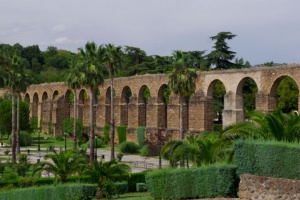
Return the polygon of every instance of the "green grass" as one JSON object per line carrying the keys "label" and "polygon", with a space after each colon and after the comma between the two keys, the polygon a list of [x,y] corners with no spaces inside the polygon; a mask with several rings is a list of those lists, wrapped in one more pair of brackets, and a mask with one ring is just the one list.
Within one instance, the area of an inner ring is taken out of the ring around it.
{"label": "green grass", "polygon": [[140,193],[128,193],[117,196],[113,196],[112,199],[119,200],[117,199],[132,200],[152,200],[154,199],[150,194],[149,192],[144,192]]}

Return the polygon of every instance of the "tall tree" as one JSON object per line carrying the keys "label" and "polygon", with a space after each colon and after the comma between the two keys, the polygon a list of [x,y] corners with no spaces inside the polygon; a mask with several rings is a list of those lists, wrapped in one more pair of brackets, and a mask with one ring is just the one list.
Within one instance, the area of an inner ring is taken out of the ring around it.
{"label": "tall tree", "polygon": [[197,76],[196,69],[192,66],[190,64],[189,59],[189,55],[185,54],[181,51],[174,51],[173,54],[172,71],[168,73],[168,77],[169,79],[168,84],[173,92],[180,97],[180,131],[181,139],[184,139],[185,135],[184,136],[183,125],[183,102],[185,97],[190,97],[195,91],[195,82],[197,78]]}
{"label": "tall tree", "polygon": [[80,78],[80,82],[85,86],[89,87],[90,91],[90,135],[89,133],[90,141],[90,164],[92,164],[94,160],[94,140],[95,136],[94,131],[94,105],[93,107],[95,90],[101,85],[103,85],[104,81],[104,77],[103,76],[106,70],[105,68],[99,60],[101,60],[97,56],[97,45],[93,42],[87,42],[84,48],[79,48],[79,55],[81,63],[80,64],[82,74],[81,74]]}
{"label": "tall tree", "polygon": [[16,127],[15,123],[16,115],[15,117],[16,112],[15,107],[15,99],[16,91],[21,81],[21,76],[23,76],[19,73],[18,69],[20,62],[20,57],[16,56],[11,57],[3,51],[0,55],[0,64],[3,69],[4,74],[2,74],[4,81],[5,86],[10,89],[12,97],[12,148],[12,161],[16,163]]}
{"label": "tall tree", "polygon": [[104,61],[107,68],[109,72],[109,75],[111,83],[111,88],[110,86],[111,92],[111,116],[110,127],[111,147],[111,160],[115,160],[114,145],[115,132],[114,105],[114,78],[117,73],[117,69],[122,65],[121,51],[121,47],[120,46],[116,47],[112,44],[106,44],[105,47]]}
{"label": "tall tree", "polygon": [[215,69],[220,69],[239,68],[239,64],[236,64],[230,61],[234,58],[236,53],[232,51],[230,51],[230,48],[225,40],[229,40],[233,39],[236,35],[235,35],[230,32],[220,32],[215,36],[209,37],[214,41],[216,41],[214,46],[212,47],[216,50],[214,50],[207,55],[207,60],[209,65],[214,66],[215,66]]}
{"label": "tall tree", "polygon": [[73,60],[69,62],[70,70],[70,71],[66,78],[66,82],[71,89],[73,90],[74,94],[74,108],[74,122],[73,127],[74,141],[74,149],[77,149],[77,137],[78,139],[77,132],[77,88],[78,90],[81,86],[81,81],[80,76],[81,78],[81,73],[76,61],[77,60]]}

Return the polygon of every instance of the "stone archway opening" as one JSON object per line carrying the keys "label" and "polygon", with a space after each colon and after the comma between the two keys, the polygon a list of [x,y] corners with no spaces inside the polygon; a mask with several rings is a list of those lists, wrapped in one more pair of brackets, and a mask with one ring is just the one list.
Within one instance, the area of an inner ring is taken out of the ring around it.
{"label": "stone archway opening", "polygon": [[148,87],[149,86],[144,85],[140,88],[138,96],[138,126],[146,126],[147,108],[148,101],[150,97],[150,91]]}
{"label": "stone archway opening", "polygon": [[24,102],[26,102],[29,106],[30,102],[30,97],[28,93],[26,93],[24,97]]}
{"label": "stone archway opening", "polygon": [[212,120],[213,118],[213,122],[214,130],[218,130],[222,129],[223,124],[222,113],[223,115],[224,105],[224,97],[226,93],[225,85],[221,81],[217,79],[217,80],[212,81],[209,86],[208,89],[207,97],[212,101],[212,108],[214,108],[207,112],[209,112],[208,115],[213,115]]}
{"label": "stone archway opening", "polygon": [[81,89],[79,93],[78,100],[78,119],[81,119],[83,122],[85,118],[84,119],[85,107],[88,107],[86,106],[85,106],[87,102],[87,98],[88,96],[86,90],[82,89]]}
{"label": "stone archway opening", "polygon": [[285,113],[289,113],[293,111],[298,111],[299,107],[298,108],[299,102],[299,88],[297,84],[294,79],[289,76],[282,76],[278,78],[277,78],[272,85],[269,96],[269,100],[268,104],[269,108],[269,111],[272,111],[276,109],[280,109],[281,110]]}
{"label": "stone archway opening", "polygon": [[244,118],[249,118],[250,113],[256,109],[256,93],[258,92],[258,88],[256,83],[253,79],[249,77],[246,77],[242,79],[238,85],[236,93],[236,109],[240,109],[244,111]]}
{"label": "stone archway opening", "polygon": [[130,88],[131,87],[125,86],[122,91],[121,97],[120,114],[120,125],[123,125],[128,126],[128,107],[130,100],[131,95],[132,97],[132,92]]}
{"label": "stone archway opening", "polygon": [[157,122],[158,128],[162,129],[166,129],[168,128],[167,123],[168,125],[167,118],[167,106],[169,101],[169,97],[171,92],[169,86],[165,84],[163,84],[162,86],[161,84],[159,91],[158,90],[157,101],[158,107],[157,118]]}

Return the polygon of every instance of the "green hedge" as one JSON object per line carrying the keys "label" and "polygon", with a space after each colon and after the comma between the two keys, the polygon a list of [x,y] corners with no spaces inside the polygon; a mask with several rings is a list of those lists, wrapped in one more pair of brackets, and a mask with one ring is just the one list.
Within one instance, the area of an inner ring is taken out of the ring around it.
{"label": "green hedge", "polygon": [[145,177],[147,172],[139,172],[137,173],[132,173],[130,177],[126,176],[116,176],[114,180],[117,181],[127,181],[128,183],[128,191],[131,192],[136,192],[136,184],[139,183],[145,183]]}
{"label": "green hedge", "polygon": [[108,144],[110,140],[110,126],[109,125],[105,125],[104,128],[104,140],[105,144]]}
{"label": "green hedge", "polygon": [[139,147],[143,147],[145,143],[145,127],[137,127],[136,130],[137,131],[137,135],[138,143]]}
{"label": "green hedge", "polygon": [[235,157],[234,159],[237,166],[237,175],[248,173],[246,174],[252,174],[260,176],[267,176],[280,178],[299,179],[300,181],[299,165],[300,167],[300,147],[298,143],[289,143],[273,141],[243,140],[239,140],[234,143]]}
{"label": "green hedge", "polygon": [[[29,133],[26,131],[20,131],[20,145],[21,147],[28,146],[32,145],[32,141],[33,141],[31,136],[30,133]],[[10,144],[12,143],[12,139],[11,134],[8,139],[8,143]]]}
{"label": "green hedge", "polygon": [[207,166],[198,168],[184,169],[169,169],[157,170],[149,173],[145,176],[147,189],[155,199],[159,198],[168,199],[195,198],[205,198],[221,196],[228,197],[237,197],[238,179],[236,173],[236,168],[234,165],[218,164]]}
{"label": "green hedge", "polygon": [[119,150],[123,153],[137,153],[139,151],[139,147],[136,143],[127,141],[126,141],[122,143],[121,143],[119,147]]}
{"label": "green hedge", "polygon": [[117,129],[117,131],[119,143],[120,144],[126,141],[126,136],[127,126],[118,126]]}
{"label": "green hedge", "polygon": [[5,200],[13,200],[17,199],[28,200],[37,200],[46,199],[50,200],[79,199],[90,199],[94,196],[95,196],[96,189],[96,185],[88,184],[65,184],[63,185],[51,186],[35,187],[19,189],[5,191],[0,194],[0,199]]}

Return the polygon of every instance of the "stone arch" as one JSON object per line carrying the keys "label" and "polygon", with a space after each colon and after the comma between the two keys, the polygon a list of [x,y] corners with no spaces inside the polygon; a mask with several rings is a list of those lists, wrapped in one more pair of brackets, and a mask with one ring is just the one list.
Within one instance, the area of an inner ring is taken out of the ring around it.
{"label": "stone arch", "polygon": [[120,125],[126,125],[127,127],[128,123],[128,107],[130,100],[131,95],[132,97],[132,92],[129,86],[125,86],[122,91],[121,96],[120,113]]}
{"label": "stone arch", "polygon": [[45,90],[42,95],[41,110],[41,122],[40,122],[42,125],[43,132],[47,132],[47,130],[46,130],[48,126],[47,126],[50,120],[50,114],[51,116],[50,109],[50,102],[48,96],[48,94]]}
{"label": "stone arch", "polygon": [[85,89],[81,89],[79,92],[78,99],[78,119],[80,119],[84,121],[85,117],[84,118],[85,108],[87,106],[85,106],[87,102],[86,103],[87,97],[87,93]]}
{"label": "stone arch", "polygon": [[162,128],[166,129],[168,128],[167,125],[167,100],[165,96],[164,95],[165,90],[168,88],[168,85],[164,84],[160,86],[157,97],[157,104],[158,109],[157,116],[157,122],[158,128]]}
{"label": "stone arch", "polygon": [[38,94],[36,91],[33,96],[32,107],[31,105],[32,111],[31,109],[32,114],[32,118],[38,118],[38,111],[39,99]]}
{"label": "stone arch", "polygon": [[[257,89],[254,91],[252,91],[256,93],[253,95],[255,97],[255,95],[256,94],[258,89],[257,84],[254,79],[253,79],[250,77],[244,77],[238,84],[236,92],[237,97],[236,98],[237,103],[236,104],[236,109],[242,109],[246,110],[245,105],[244,99],[248,97],[245,96],[245,91],[248,90],[252,89],[248,87],[254,87]],[[251,101],[253,105],[252,106],[252,110],[256,109],[255,108],[255,98]],[[250,90],[249,92],[251,92]]]}
{"label": "stone arch", "polygon": [[[207,99],[208,103],[207,103],[211,109],[207,109],[208,111],[207,115],[209,116],[212,115],[213,122],[216,123],[222,124],[223,118],[222,120],[222,115],[224,108],[224,98],[227,90],[226,89],[226,87],[222,81],[218,79],[214,79],[209,85],[207,91]],[[221,85],[225,88],[222,88],[226,90],[222,93],[225,95],[219,97],[218,99],[213,98],[216,91],[216,87],[217,85]]]}
{"label": "stone arch", "polygon": [[[278,93],[278,89],[282,81],[287,78],[292,80],[297,87],[298,91],[297,99],[294,99],[295,102],[296,100],[298,103],[296,103],[297,105],[297,107],[293,109],[298,110],[299,106],[298,105],[299,103],[299,87],[295,80],[295,79],[290,76],[286,75],[284,75],[277,78],[276,79],[272,84],[271,88],[270,88],[268,104],[269,111],[273,111],[274,110],[278,107],[278,101],[279,97],[280,97]],[[293,101],[293,100],[293,99],[290,100]]]}
{"label": "stone arch", "polygon": [[[105,123],[106,125],[110,125],[111,117],[111,86],[109,86],[106,91],[105,100]],[[114,91],[114,96],[115,94],[115,89]]]}
{"label": "stone arch", "polygon": [[24,100],[29,106],[30,102],[30,96],[27,92],[24,97]]}
{"label": "stone arch", "polygon": [[143,85],[140,89],[139,91],[138,98],[138,126],[146,126],[146,121],[147,111],[146,107],[147,109],[148,100],[145,96],[145,91],[149,91],[150,94],[149,95],[151,94],[148,86],[147,85]]}
{"label": "stone arch", "polygon": [[59,96],[59,93],[56,89],[53,93],[52,98],[53,101],[57,101],[57,100]]}

